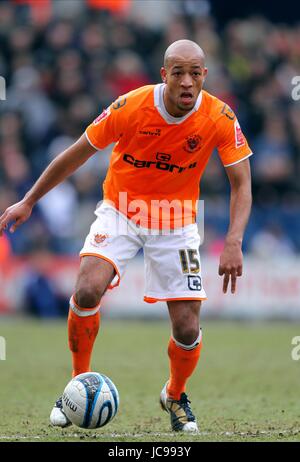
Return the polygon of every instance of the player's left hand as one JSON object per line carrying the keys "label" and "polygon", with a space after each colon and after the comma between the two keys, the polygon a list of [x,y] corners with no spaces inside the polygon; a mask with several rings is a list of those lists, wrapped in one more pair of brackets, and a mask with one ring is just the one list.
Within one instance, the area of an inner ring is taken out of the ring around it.
{"label": "player's left hand", "polygon": [[224,275],[223,284],[223,292],[226,293],[228,288],[229,282],[231,278],[231,293],[235,293],[236,289],[236,285],[237,277],[242,275],[243,260],[243,256],[240,244],[236,243],[229,242],[225,244],[224,249],[220,257],[219,271],[219,275],[222,276]]}

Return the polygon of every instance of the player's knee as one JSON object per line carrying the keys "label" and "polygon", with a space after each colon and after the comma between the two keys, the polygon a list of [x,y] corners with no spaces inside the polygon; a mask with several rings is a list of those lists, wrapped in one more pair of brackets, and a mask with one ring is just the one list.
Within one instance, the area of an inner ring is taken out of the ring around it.
{"label": "player's knee", "polygon": [[181,343],[185,345],[192,345],[196,340],[199,336],[199,334],[200,328],[198,323],[197,325],[185,326],[180,325],[173,327],[173,335],[174,339]]}
{"label": "player's knee", "polygon": [[184,302],[186,303],[180,302],[169,307],[172,326],[173,336],[177,341],[186,345],[192,345],[199,336],[200,326],[199,327],[200,320],[199,314],[200,312],[200,301],[192,301]]}
{"label": "player's knee", "polygon": [[78,287],[74,294],[76,302],[80,307],[85,308],[90,308],[94,307],[99,304],[103,294],[100,288],[95,288],[92,286],[87,286],[85,287]]}

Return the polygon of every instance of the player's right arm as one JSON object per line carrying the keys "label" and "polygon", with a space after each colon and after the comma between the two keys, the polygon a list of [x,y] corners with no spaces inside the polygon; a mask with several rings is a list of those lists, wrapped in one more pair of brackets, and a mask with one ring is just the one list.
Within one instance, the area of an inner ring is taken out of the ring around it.
{"label": "player's right arm", "polygon": [[91,146],[84,133],[76,142],[56,157],[44,171],[30,190],[29,190],[21,201],[7,208],[0,218],[0,235],[1,237],[3,230],[7,228],[9,223],[13,223],[9,232],[13,232],[30,217],[32,210],[37,201],[53,188],[63,181],[75,171],[91,157],[97,150]]}
{"label": "player's right arm", "polygon": [[10,222],[11,223],[10,232],[13,232],[30,217],[33,207],[39,199],[69,176],[88,160],[96,151],[104,148],[113,142],[117,142],[120,138],[125,129],[127,119],[126,115],[127,101],[126,95],[123,95],[100,114],[87,128],[84,134],[75,143],[60,154],[53,160],[41,175],[32,188],[27,193],[21,201],[7,208],[0,218],[0,237]]}

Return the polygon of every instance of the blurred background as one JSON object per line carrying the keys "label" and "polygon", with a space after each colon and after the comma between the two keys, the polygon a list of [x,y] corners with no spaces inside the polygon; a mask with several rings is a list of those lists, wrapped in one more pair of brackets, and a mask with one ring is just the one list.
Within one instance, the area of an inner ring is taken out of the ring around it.
{"label": "blurred background", "polygon": [[[238,281],[238,292],[235,296],[222,294],[222,282],[217,274],[218,262],[228,224],[229,185],[225,172],[215,152],[201,182],[202,196],[205,202],[205,238],[201,249],[204,283],[208,296],[202,315],[217,318],[290,318],[300,318],[300,102],[292,98],[293,76],[300,76],[300,15],[298,6],[281,8],[268,2],[244,1],[242,10],[235,2],[199,0],[13,0],[0,2],[0,75],[6,80],[6,99],[0,100],[0,214],[13,203],[21,199],[51,160],[80,136],[91,121],[118,96],[142,85],[159,82],[164,50],[173,41],[184,38],[196,41],[206,52],[209,73],[204,88],[229,104],[236,113],[254,154],[251,158],[253,174],[253,210],[244,241],[245,263],[244,277]],[[0,241],[0,315],[31,315],[44,318],[53,318],[66,316],[79,262],[78,253],[91,224],[96,203],[102,199],[102,182],[105,177],[111,151],[110,147],[96,155],[70,178],[52,191],[37,204],[30,220],[14,234],[7,233]],[[120,287],[104,296],[103,309],[107,316],[159,317],[167,315],[163,304],[149,305],[143,302],[143,262],[140,254],[130,264]]]}

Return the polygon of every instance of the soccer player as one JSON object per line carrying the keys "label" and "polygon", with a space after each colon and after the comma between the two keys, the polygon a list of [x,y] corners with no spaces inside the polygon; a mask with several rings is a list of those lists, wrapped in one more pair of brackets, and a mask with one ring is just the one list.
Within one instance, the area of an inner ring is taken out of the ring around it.
{"label": "soccer player", "polygon": [[[198,428],[186,392],[186,384],[195,369],[199,359],[202,343],[199,315],[201,303],[206,297],[202,283],[199,250],[200,239],[195,219],[200,180],[212,152],[216,147],[227,173],[231,187],[230,206],[230,223],[219,265],[219,275],[223,277],[223,292],[227,293],[228,285],[235,293],[237,277],[242,275],[242,241],[251,206],[251,187],[249,157],[252,154],[234,113],[226,104],[202,89],[207,74],[204,52],[195,42],[180,39],[167,48],[161,70],[162,83],[143,87],[122,96],[96,118],[77,141],[54,159],[23,199],[6,210],[0,219],[0,233],[12,222],[10,232],[14,231],[29,218],[33,207],[40,198],[71,174],[97,151],[115,142],[104,186],[104,201],[95,211],[96,217],[80,253],[80,267],[74,293],[71,298],[68,321],[69,346],[72,354],[73,376],[92,370],[90,365],[93,346],[99,328],[101,299],[106,290],[119,284],[128,261],[143,247],[146,279],[145,301],[151,303],[162,300],[167,303],[172,329],[168,346],[169,366],[169,377],[161,392],[160,401],[162,408],[170,414],[173,431],[197,432]],[[53,408],[50,418],[52,424],[63,427],[71,424],[63,413],[61,397]]]}

